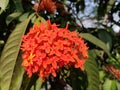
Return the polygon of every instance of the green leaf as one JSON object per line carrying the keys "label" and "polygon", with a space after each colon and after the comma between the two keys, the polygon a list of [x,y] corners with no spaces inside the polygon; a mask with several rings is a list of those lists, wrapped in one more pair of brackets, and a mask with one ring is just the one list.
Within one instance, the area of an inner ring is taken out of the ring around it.
{"label": "green leaf", "polygon": [[23,34],[24,36],[24,33],[31,18],[32,16],[33,18],[33,13],[29,18],[25,20],[21,23],[17,25],[15,29],[11,34],[7,41],[5,46],[4,47],[3,51],[1,55],[0,62],[0,89],[3,90],[9,90],[11,82],[12,82],[13,71],[14,71],[16,61],[19,51],[21,42],[21,38]]}
{"label": "green leaf", "polygon": [[0,0],[0,14],[5,10],[9,2],[9,0]]}
{"label": "green leaf", "polygon": [[23,14],[17,19],[21,22],[24,21],[27,17],[28,19],[28,17],[30,13],[28,12]]}
{"label": "green leaf", "polygon": [[35,86],[33,85],[30,90],[35,90]]}
{"label": "green leaf", "polygon": [[107,13],[110,13],[108,12],[112,9],[114,2],[115,4],[115,0],[109,0],[108,4],[107,5]]}
{"label": "green leaf", "polygon": [[79,69],[73,69],[70,73],[71,80],[70,78],[72,90],[86,90],[87,84],[88,84],[87,81],[87,77],[86,73],[82,71]]}
{"label": "green leaf", "polygon": [[92,49],[88,51],[90,57],[92,57],[92,59],[96,59],[97,56],[100,56],[101,58],[101,54],[104,52],[102,50]]}
{"label": "green leaf", "polygon": [[106,61],[108,64],[111,64],[117,68],[120,69],[120,63],[119,59],[113,58],[115,57],[109,57],[111,58],[107,58]]}
{"label": "green leaf", "polygon": [[25,72],[21,64],[22,63],[22,59],[20,55],[19,55],[17,60],[16,63],[15,67],[12,78],[10,88],[10,90],[19,90],[20,89],[23,78],[24,72]]}
{"label": "green leaf", "polygon": [[41,90],[42,83],[42,79],[40,78],[39,77],[36,81],[36,84],[34,81],[34,86],[33,84],[29,90]]}
{"label": "green leaf", "polygon": [[32,76],[29,80],[28,78],[28,81],[24,89],[25,90],[30,90],[31,89],[33,85],[35,85],[36,80],[39,78],[38,75],[35,74],[33,75]]}
{"label": "green leaf", "polygon": [[13,0],[14,4],[15,2],[16,10],[19,12],[23,12],[24,10],[20,1],[21,0]]}
{"label": "green leaf", "polygon": [[104,83],[103,86],[103,90],[116,90],[117,89],[116,84],[116,80],[111,80],[107,78]]}
{"label": "green leaf", "polygon": [[40,90],[42,85],[42,79],[40,78],[38,78],[36,82],[36,90]]}
{"label": "green leaf", "polygon": [[101,70],[100,72],[99,70],[99,76],[100,82],[102,82],[105,76],[105,72]]}
{"label": "green leaf", "polygon": [[87,33],[81,33],[80,36],[92,43],[94,44],[105,51],[108,55],[110,57],[111,56],[108,48],[105,43],[96,37],[91,34]]}
{"label": "green leaf", "polygon": [[109,33],[105,30],[102,30],[102,29],[98,31],[98,35],[101,40],[105,43],[109,51],[111,50],[112,46],[112,38]]}
{"label": "green leaf", "polygon": [[42,22],[46,22],[46,20],[42,17],[40,16],[36,19],[35,24],[38,25]]}
{"label": "green leaf", "polygon": [[0,40],[0,45],[3,45],[5,42],[2,40]]}
{"label": "green leaf", "polygon": [[18,17],[23,13],[19,12],[16,12],[14,13],[13,13],[7,16],[6,20],[6,24],[9,25],[11,22],[12,21]]}
{"label": "green leaf", "polygon": [[117,81],[117,90],[120,90],[120,82]]}
{"label": "green leaf", "polygon": [[85,69],[87,73],[88,79],[88,86],[87,90],[99,90],[99,74],[97,65],[95,60],[93,59],[88,59],[85,64]]}

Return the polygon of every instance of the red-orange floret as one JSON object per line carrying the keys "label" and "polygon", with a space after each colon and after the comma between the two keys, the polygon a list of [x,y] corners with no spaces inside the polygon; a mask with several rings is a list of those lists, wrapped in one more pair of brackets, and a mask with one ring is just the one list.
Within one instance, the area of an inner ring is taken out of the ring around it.
{"label": "red-orange floret", "polygon": [[77,32],[71,32],[67,27],[65,28],[58,28],[58,25],[49,23],[51,22],[50,21],[49,19],[46,23],[42,23],[39,25],[34,25],[27,34],[23,36],[22,40],[23,42],[21,46],[21,49],[23,52],[22,56],[23,60],[22,64],[27,72],[30,78],[31,77],[33,73],[38,73],[39,76],[44,80],[51,75],[55,77],[56,77],[57,74],[55,73],[59,72],[62,67],[70,67],[74,66],[74,68],[79,68],[82,70],[84,70],[84,64],[86,60],[88,57],[88,52],[87,54],[88,48],[81,37],[79,37]]}
{"label": "red-orange floret", "polygon": [[56,1],[55,3],[56,0],[55,1],[51,0],[40,0],[40,2],[35,4],[34,6],[34,10],[37,11],[44,11],[45,10],[49,12],[50,13],[55,13],[56,9]]}

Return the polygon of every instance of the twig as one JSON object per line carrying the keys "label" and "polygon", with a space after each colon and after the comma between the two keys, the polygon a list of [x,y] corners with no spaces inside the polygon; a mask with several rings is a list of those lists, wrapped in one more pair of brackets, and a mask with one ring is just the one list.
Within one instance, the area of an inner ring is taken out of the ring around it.
{"label": "twig", "polygon": [[64,5],[72,10],[73,15],[76,15],[74,17],[78,20],[81,25],[82,29],[85,30],[86,29],[83,24],[79,17],[78,18],[77,12],[76,14],[72,7],[60,1],[60,3],[64,4]]}

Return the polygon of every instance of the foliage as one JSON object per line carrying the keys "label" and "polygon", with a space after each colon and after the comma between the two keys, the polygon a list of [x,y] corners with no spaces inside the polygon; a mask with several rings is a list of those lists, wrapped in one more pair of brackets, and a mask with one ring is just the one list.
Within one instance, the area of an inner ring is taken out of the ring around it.
{"label": "foliage", "polygon": [[[0,0],[0,90],[39,90],[42,88],[53,90],[68,90],[71,88],[74,90],[119,90],[120,88],[120,45],[120,31],[116,33],[114,30],[113,26],[120,26],[119,20],[115,20],[117,14],[120,19],[120,13],[119,9],[120,4],[119,0],[42,0],[39,2],[41,0]],[[72,31],[76,30],[79,34],[84,39],[87,44],[89,48],[88,53],[89,51],[89,57],[86,61],[85,65],[85,71],[81,71],[80,69],[70,68],[69,69],[64,67],[62,68],[61,72],[58,73],[57,77],[50,76],[44,83],[35,73],[30,79],[27,75],[21,64],[23,60],[22,61],[21,55],[22,53],[20,49],[22,36],[28,32],[30,27],[32,27],[34,23],[38,25],[42,22],[46,22],[49,18],[52,23],[56,23],[60,26],[57,27],[65,27],[67,22],[69,24],[68,28]],[[90,23],[93,23],[93,21],[96,21],[94,25],[86,26]],[[92,1],[93,5],[90,5]],[[84,23],[85,20],[88,23]]]}

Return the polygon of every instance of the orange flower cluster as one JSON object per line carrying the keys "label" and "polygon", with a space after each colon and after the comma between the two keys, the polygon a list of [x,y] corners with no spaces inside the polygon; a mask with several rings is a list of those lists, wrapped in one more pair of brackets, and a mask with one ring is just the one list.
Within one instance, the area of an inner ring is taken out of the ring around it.
{"label": "orange flower cluster", "polygon": [[35,4],[34,6],[34,10],[37,11],[44,11],[45,10],[49,12],[50,13],[54,13],[56,10],[56,4],[55,6],[56,3],[54,1],[50,0],[40,0],[40,2]]}
{"label": "orange flower cluster", "polygon": [[62,67],[66,67],[69,68],[74,66],[75,68],[79,68],[83,70],[84,70],[84,63],[86,60],[88,56],[87,49],[88,51],[88,49],[82,38],[78,36],[78,33],[74,31],[75,32],[71,32],[71,31],[67,29],[68,24],[66,27],[67,28],[58,28],[56,24],[55,23],[53,24],[50,23],[50,20],[49,20],[45,23],[41,23],[39,26],[35,25],[30,30],[30,32],[23,36],[22,40],[23,42],[21,46],[21,49],[23,52],[22,56],[23,60],[22,64],[27,72],[30,78],[31,77],[33,73],[38,73],[40,77],[44,80],[49,76],[51,75],[55,77],[56,77],[56,73],[59,72]]}

